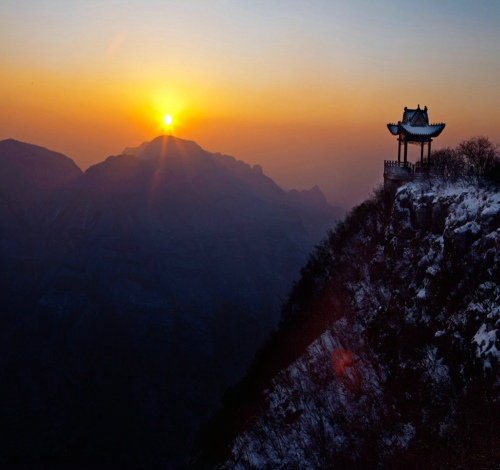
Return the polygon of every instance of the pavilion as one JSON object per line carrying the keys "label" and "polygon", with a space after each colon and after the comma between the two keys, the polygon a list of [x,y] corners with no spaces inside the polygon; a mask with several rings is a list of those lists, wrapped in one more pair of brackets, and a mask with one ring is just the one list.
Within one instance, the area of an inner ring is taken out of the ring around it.
{"label": "pavilion", "polygon": [[[445,126],[445,123],[429,124],[427,105],[422,110],[418,104],[417,109],[409,109],[405,106],[402,120],[396,124],[390,123],[386,125],[393,136],[398,136],[398,161],[384,161],[384,179],[387,186],[387,180],[404,180],[411,179],[413,174],[421,174],[427,172],[431,165],[431,143],[434,138],[440,135]],[[408,163],[408,144],[420,145],[420,161],[415,164]],[[424,147],[427,143],[427,158],[424,162]],[[404,150],[403,157],[403,161],[401,161],[401,149],[402,145]]]}

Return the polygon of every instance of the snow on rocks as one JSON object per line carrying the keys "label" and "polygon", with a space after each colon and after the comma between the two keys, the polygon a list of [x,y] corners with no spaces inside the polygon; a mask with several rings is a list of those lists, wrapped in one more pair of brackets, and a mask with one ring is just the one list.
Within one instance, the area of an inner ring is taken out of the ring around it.
{"label": "snow on rocks", "polygon": [[490,368],[491,366],[489,356],[493,355],[500,359],[500,352],[497,347],[497,344],[500,348],[500,337],[497,329],[490,329],[492,325],[482,324],[472,340],[477,346],[477,356],[483,358],[485,368]]}
{"label": "snow on rocks", "polygon": [[[276,376],[265,396],[265,403],[253,424],[233,442],[233,461],[223,468],[325,468],[339,456],[355,462],[368,434],[379,456],[389,456],[408,448],[422,429],[441,437],[449,429],[457,412],[455,401],[466,387],[453,388],[456,383],[468,384],[467,369],[478,364],[489,371],[500,356],[500,195],[496,189],[426,181],[408,183],[397,190],[389,219],[381,211],[363,212],[371,219],[356,217],[346,229],[352,230],[337,253],[333,243],[322,248],[329,253],[328,270],[320,269],[316,285],[328,286],[332,282],[336,289],[324,289],[322,305],[334,305],[335,316],[328,320],[326,329],[295,362]],[[432,413],[439,413],[439,420],[429,421]]]}

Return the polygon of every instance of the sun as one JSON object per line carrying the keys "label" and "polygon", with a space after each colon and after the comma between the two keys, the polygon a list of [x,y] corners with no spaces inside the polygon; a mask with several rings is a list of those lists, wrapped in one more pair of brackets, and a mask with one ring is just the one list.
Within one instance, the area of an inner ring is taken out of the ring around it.
{"label": "sun", "polygon": [[173,120],[171,115],[169,114],[165,114],[163,117],[163,121],[166,126],[170,126],[172,124]]}

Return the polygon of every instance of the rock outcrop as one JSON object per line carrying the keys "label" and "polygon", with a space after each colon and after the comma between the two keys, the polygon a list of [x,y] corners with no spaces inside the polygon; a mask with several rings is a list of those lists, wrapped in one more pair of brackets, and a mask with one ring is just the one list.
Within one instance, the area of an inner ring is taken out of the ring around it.
{"label": "rock outcrop", "polygon": [[[394,196],[383,191],[359,206],[315,249],[283,312],[280,330],[259,354],[258,360],[199,442],[198,463],[223,464],[222,468],[392,468],[408,464],[420,468],[431,464],[456,466],[465,461],[472,467],[493,468],[497,461],[494,432],[500,419],[500,226],[498,221],[500,194],[497,188],[442,184],[434,180],[402,186]],[[491,448],[485,455],[474,455],[479,440],[487,441],[480,449]],[[216,438],[232,434],[232,439]]]}

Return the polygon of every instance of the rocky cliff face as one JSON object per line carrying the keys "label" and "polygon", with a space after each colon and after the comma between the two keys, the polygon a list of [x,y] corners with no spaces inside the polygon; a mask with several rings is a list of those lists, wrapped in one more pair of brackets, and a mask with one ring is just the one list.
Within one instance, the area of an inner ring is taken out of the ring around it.
{"label": "rocky cliff face", "polygon": [[3,460],[96,463],[145,462],[160,463],[181,461],[190,448],[194,432],[206,416],[217,407],[223,390],[240,376],[258,346],[276,324],[281,303],[311,248],[320,240],[326,225],[333,225],[339,216],[317,193],[314,199],[284,192],[258,168],[252,168],[234,158],[206,152],[195,143],[164,136],[89,168],[84,174],[65,156],[11,140],[0,143],[1,206],[0,235],[1,324],[0,397],[2,435],[7,436],[0,444]]}
{"label": "rocky cliff face", "polygon": [[[500,389],[500,193],[494,188],[445,185],[433,181],[401,187],[394,198],[383,192],[355,209],[313,253],[286,306],[278,334],[266,346],[240,387],[228,399],[226,408],[201,439],[197,462],[225,462],[222,468],[369,468],[410,464],[420,466],[464,464],[493,469],[496,452],[477,456],[478,448],[496,448],[490,432],[498,426]],[[209,439],[208,435],[227,435],[232,432],[232,439]],[[485,438],[489,444],[476,445]]]}

